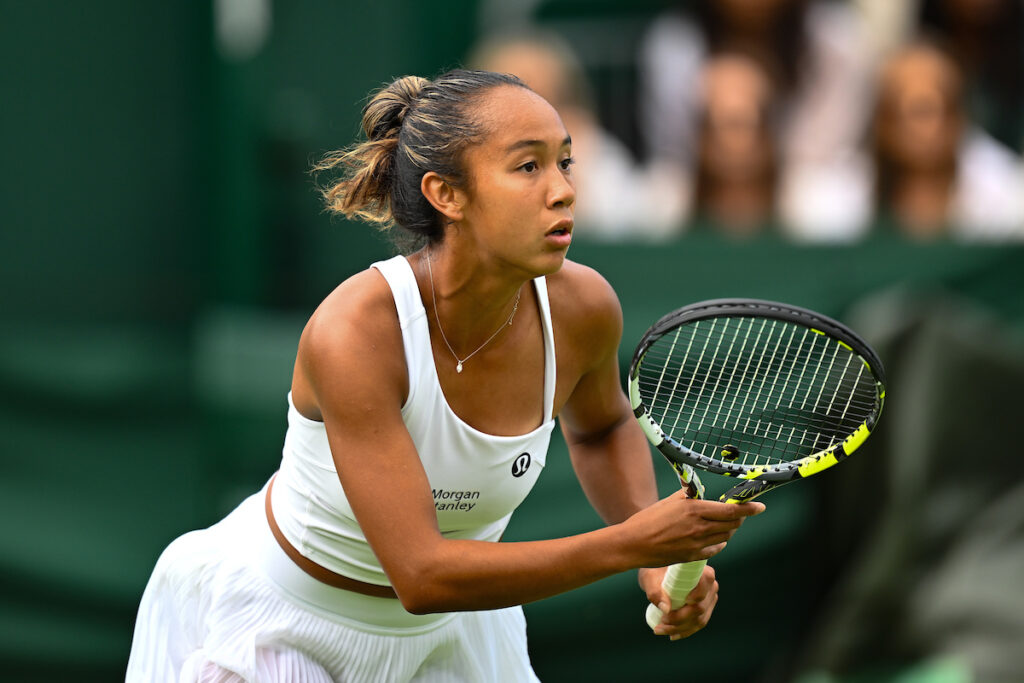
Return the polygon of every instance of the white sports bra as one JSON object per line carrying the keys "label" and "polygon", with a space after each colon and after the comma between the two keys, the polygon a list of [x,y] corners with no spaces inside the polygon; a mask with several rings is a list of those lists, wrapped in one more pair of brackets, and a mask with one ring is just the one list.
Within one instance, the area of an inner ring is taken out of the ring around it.
{"label": "white sports bra", "polygon": [[[403,255],[372,265],[387,279],[397,306],[409,379],[409,393],[401,412],[424,467],[432,490],[440,531],[447,538],[498,541],[512,514],[533,487],[544,465],[554,422],[552,415],[555,386],[554,342],[545,278],[533,280],[541,315],[545,351],[544,390],[544,421],[537,429],[520,436],[495,436],[476,430],[453,413],[442,392],[434,365],[426,314],[412,268]],[[331,453],[323,423],[305,418],[295,408],[288,394],[288,424],[281,465],[272,490],[273,514],[285,537],[303,556],[337,573],[369,584],[388,585],[388,580],[357,523],[340,482]],[[400,507],[404,502],[396,498],[388,503]],[[380,490],[379,496],[390,496],[388,490]],[[371,451],[362,457],[375,457]]]}

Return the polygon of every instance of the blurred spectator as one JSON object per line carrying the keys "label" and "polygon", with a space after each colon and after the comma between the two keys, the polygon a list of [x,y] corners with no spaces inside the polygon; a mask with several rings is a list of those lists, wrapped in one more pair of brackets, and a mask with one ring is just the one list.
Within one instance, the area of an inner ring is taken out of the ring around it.
{"label": "blurred spectator", "polygon": [[988,239],[1021,237],[1024,232],[1024,207],[1021,196],[1019,159],[969,121],[965,108],[963,76],[955,63],[944,51],[920,41],[896,52],[885,64],[881,74],[872,135],[875,173],[875,203],[880,214],[892,217],[906,234],[915,237],[933,237],[948,229],[957,237]]}
{"label": "blurred spectator", "polygon": [[1019,152],[1024,148],[1024,4],[1017,0],[920,0],[919,30],[942,44],[958,64],[964,76],[966,100],[971,118],[999,141]]}
{"label": "blurred spectator", "polygon": [[888,0],[853,0],[869,25],[870,47],[876,54],[884,55],[910,40],[912,36],[923,35],[943,46],[958,64],[964,76],[965,96],[971,119],[999,141],[1017,152],[1024,152],[1024,4],[1017,0],[907,0],[899,3]]}
{"label": "blurred spectator", "polygon": [[846,202],[827,201],[835,178],[808,179],[804,186],[805,196],[819,196],[818,203],[804,203],[798,220],[789,225],[795,236],[811,240],[848,241],[864,236],[873,218],[880,218],[910,238],[926,240],[945,237],[968,241],[1018,240],[1024,238],[1024,178],[1019,158],[972,123],[965,108],[963,76],[952,58],[932,43],[917,40],[893,52],[881,66],[867,154],[860,160],[849,164],[843,180]]}
{"label": "blurred spectator", "polygon": [[681,229],[688,201],[685,191],[688,185],[676,167],[659,165],[640,166],[625,145],[602,127],[596,116],[584,70],[569,45],[557,35],[537,30],[492,36],[484,40],[473,49],[467,61],[470,67],[515,74],[553,105],[559,113],[572,139],[577,196],[575,217],[578,237],[594,239],[657,239],[669,237]]}
{"label": "blurred spectator", "polygon": [[699,91],[702,97],[698,130],[695,195],[695,212],[701,223],[706,222],[717,231],[735,237],[749,236],[761,231],[774,218],[777,174],[777,159],[773,122],[774,95],[772,82],[758,62],[744,55],[723,53],[708,60],[703,71]]}
{"label": "blurred spectator", "polygon": [[640,115],[644,125],[650,158],[667,159],[688,168],[695,160],[698,107],[693,86],[709,54],[725,51],[745,53],[761,62],[771,76],[780,107],[780,159],[785,165],[828,164],[854,149],[864,129],[870,68],[870,52],[863,49],[865,39],[859,15],[848,3],[807,0],[703,0],[680,3],[677,9],[657,17],[645,35],[639,58],[641,89]]}

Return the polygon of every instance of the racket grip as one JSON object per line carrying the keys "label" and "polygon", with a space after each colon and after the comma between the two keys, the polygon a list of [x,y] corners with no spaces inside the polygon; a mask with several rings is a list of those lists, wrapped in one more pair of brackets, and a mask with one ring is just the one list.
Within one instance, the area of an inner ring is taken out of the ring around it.
{"label": "racket grip", "polygon": [[[666,572],[662,584],[662,588],[670,598],[672,611],[684,605],[686,596],[697,586],[708,560],[699,560],[690,562],[671,565]],[[664,613],[655,604],[651,603],[647,606],[646,619],[649,626],[652,630],[660,623]]]}

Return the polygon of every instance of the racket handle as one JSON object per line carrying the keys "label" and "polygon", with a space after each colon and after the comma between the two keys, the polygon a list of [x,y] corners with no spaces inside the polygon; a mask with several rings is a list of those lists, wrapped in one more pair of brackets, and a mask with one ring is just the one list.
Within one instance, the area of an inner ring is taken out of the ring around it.
{"label": "racket handle", "polygon": [[[670,598],[672,611],[684,605],[687,595],[697,586],[708,560],[700,560],[672,565],[666,571],[662,584],[662,588]],[[652,630],[660,623],[664,613],[655,604],[651,603],[647,606],[646,619],[649,626]]]}

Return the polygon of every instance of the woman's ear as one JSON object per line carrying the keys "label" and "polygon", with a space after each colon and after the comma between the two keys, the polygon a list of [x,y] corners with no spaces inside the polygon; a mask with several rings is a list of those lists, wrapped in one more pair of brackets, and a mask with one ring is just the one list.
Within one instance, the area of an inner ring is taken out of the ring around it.
{"label": "woman's ear", "polygon": [[465,200],[465,195],[446,181],[443,177],[433,171],[429,171],[421,178],[421,190],[423,194],[433,207],[446,218],[448,222],[458,221],[463,218],[463,207]]}

